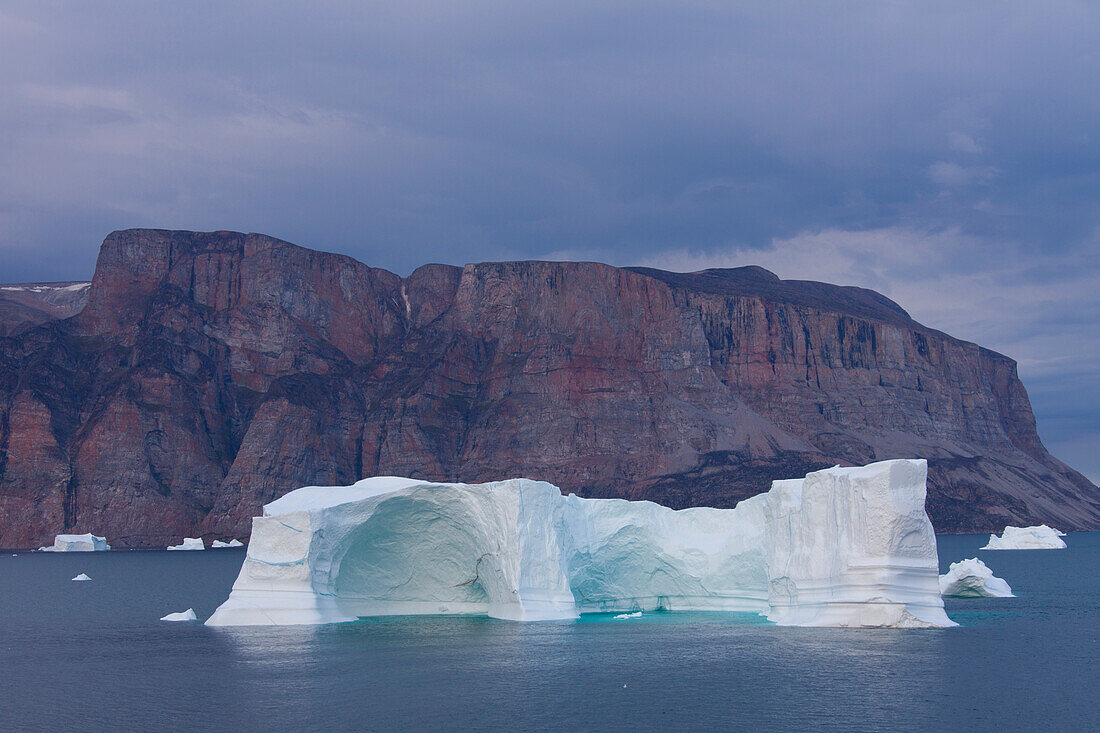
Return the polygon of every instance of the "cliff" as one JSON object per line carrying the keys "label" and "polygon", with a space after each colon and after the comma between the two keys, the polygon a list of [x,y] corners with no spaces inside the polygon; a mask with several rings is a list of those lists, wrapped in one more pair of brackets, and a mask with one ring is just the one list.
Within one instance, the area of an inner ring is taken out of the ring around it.
{"label": "cliff", "polygon": [[514,476],[542,479],[584,496],[650,499],[673,507],[726,506],[768,489],[772,478],[795,477],[823,467],[911,456],[929,459],[928,510],[938,531],[998,531],[1006,524],[1047,522],[1067,529],[1100,528],[1100,492],[1086,479],[1049,455],[1039,440],[1027,395],[1009,358],[923,327],[894,303],[872,291],[780,279],[759,267],[680,274],[591,263],[520,262],[422,266],[405,279],[345,257],[306,249],[262,235],[131,230],[111,234],[103,244],[85,308],[76,316],[20,327],[0,344],[0,547],[35,547],[65,529],[95,530],[117,546],[158,546],[183,536],[244,536],[260,505],[304,484],[337,485],[380,473],[473,483]]}

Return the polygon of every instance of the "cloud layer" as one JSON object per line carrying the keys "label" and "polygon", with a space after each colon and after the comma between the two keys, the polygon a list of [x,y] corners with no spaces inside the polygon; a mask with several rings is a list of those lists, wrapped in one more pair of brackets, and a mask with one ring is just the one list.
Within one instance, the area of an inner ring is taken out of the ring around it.
{"label": "cloud layer", "polygon": [[0,12],[0,169],[0,281],[75,279],[89,276],[99,241],[112,229],[134,226],[261,231],[404,273],[421,263],[561,256],[690,269],[707,265],[758,262],[784,275],[866,285],[887,293],[928,324],[1019,358],[1045,436],[1055,452],[1100,480],[1096,257],[1100,254],[1100,6],[1089,2],[754,3],[749,6],[700,0],[446,4],[411,1],[399,3],[224,4],[10,2]]}

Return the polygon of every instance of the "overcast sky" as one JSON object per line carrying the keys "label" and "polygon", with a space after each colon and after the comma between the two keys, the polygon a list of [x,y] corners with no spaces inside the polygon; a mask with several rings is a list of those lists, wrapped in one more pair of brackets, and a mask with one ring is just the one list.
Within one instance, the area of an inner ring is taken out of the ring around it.
{"label": "overcast sky", "polygon": [[564,257],[676,269],[762,264],[780,275],[872,287],[892,297],[924,323],[1017,358],[1048,448],[1098,482],[1100,474],[1100,2],[782,2],[667,2],[313,2],[294,8],[287,3],[64,3],[7,1],[0,15],[0,282],[88,279],[100,240],[113,229],[139,226],[259,231],[406,274],[421,263]]}

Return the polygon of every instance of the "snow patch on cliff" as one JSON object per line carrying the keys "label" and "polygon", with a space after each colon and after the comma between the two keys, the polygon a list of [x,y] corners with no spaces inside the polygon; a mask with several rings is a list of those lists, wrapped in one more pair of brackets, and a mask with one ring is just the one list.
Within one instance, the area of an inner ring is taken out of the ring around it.
{"label": "snow patch on cliff", "polygon": [[988,543],[981,550],[1017,550],[1040,549],[1065,549],[1068,545],[1060,538],[1065,537],[1065,533],[1045,525],[1040,525],[1023,528],[1007,526],[1001,536],[991,534]]}
{"label": "snow patch on cliff", "polygon": [[939,581],[941,595],[947,597],[1014,597],[1008,582],[995,576],[992,571],[980,559],[972,558],[951,564],[948,573],[940,576]]}

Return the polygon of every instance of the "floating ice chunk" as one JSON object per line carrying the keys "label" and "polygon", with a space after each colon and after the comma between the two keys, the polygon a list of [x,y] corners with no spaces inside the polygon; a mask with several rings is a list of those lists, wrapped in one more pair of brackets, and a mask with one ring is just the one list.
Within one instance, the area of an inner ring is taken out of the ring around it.
{"label": "floating ice chunk", "polygon": [[1040,525],[1023,528],[1007,526],[1000,537],[991,533],[988,544],[979,549],[986,550],[1017,550],[1040,549],[1064,549],[1068,546],[1062,538],[1065,533],[1045,525]]}
{"label": "floating ice chunk", "polygon": [[1008,582],[993,575],[992,571],[980,559],[972,558],[951,564],[948,573],[939,577],[940,592],[942,596],[957,597],[1014,597]]}
{"label": "floating ice chunk", "polygon": [[619,614],[612,617],[615,619],[626,619],[637,618],[642,616],[642,612],[638,611],[633,613],[627,613]]}
{"label": "floating ice chunk", "polygon": [[85,534],[57,534],[53,545],[39,548],[42,552],[75,552],[106,551],[111,549],[104,538],[89,533]]}
{"label": "floating ice chunk", "polygon": [[160,619],[162,621],[180,622],[181,621],[194,621],[198,620],[196,615],[193,609],[189,608],[183,612],[170,613]]}
{"label": "floating ice chunk", "polygon": [[939,591],[935,538],[924,508],[927,464],[922,460],[894,460],[856,468],[831,468],[800,479],[774,482],[771,492],[743,501],[733,509],[694,508],[677,511],[652,503],[563,497],[554,485],[523,479],[478,484],[436,483],[393,477],[365,479],[349,487],[305,487],[271,502],[255,520],[245,560],[230,596],[207,622],[211,626],[333,623],[386,614],[481,614],[512,620],[566,619],[593,612],[632,613],[649,610],[755,611],[782,625],[950,627]]}
{"label": "floating ice chunk", "polygon": [[185,538],[181,544],[167,547],[166,549],[172,551],[206,550],[205,546],[201,538]]}
{"label": "floating ice chunk", "polygon": [[232,539],[228,542],[217,540],[213,540],[211,547],[215,549],[226,548],[231,548],[242,547],[243,543],[236,539]]}
{"label": "floating ice chunk", "polygon": [[75,577],[70,580],[74,581],[89,581],[93,579],[85,573],[81,573]]}

